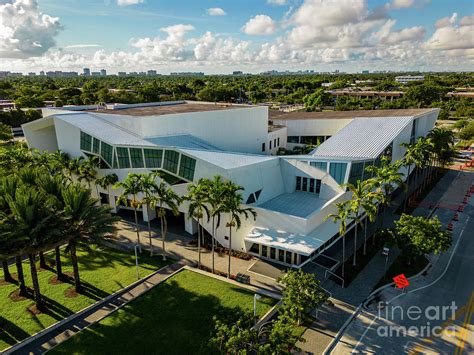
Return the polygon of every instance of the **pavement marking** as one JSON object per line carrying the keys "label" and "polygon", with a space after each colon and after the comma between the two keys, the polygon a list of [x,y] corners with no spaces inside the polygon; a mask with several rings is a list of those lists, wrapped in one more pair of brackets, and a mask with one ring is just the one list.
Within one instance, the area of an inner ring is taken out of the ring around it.
{"label": "pavement marking", "polygon": [[455,253],[462,238],[470,217],[468,216],[462,230],[456,243],[453,249],[447,264],[441,275],[428,285],[422,286],[416,289],[408,291],[407,293],[403,293],[399,294],[391,299],[392,300],[387,301],[387,305],[388,304],[402,296],[410,294],[432,286],[438,282],[441,278],[443,278],[450,266]]}
{"label": "pavement marking", "polygon": [[355,354],[357,350],[358,347],[367,333],[371,328],[373,324],[378,318],[379,317],[375,317],[366,329],[359,339],[359,340],[352,351],[351,350],[351,354]]}

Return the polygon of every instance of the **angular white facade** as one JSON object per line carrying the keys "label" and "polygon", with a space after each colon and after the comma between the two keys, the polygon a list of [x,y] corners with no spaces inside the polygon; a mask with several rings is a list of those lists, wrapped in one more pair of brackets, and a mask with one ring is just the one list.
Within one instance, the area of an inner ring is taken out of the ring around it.
{"label": "angular white facade", "polygon": [[[73,157],[95,155],[101,157],[100,175],[114,173],[122,180],[131,172],[162,171],[177,193],[184,196],[191,182],[220,175],[244,188],[243,202],[257,210],[257,220],[245,220],[241,228],[233,233],[232,244],[234,250],[245,251],[288,265],[300,266],[314,257],[337,240],[338,225],[324,219],[336,209],[333,203],[349,198],[341,184],[361,179],[366,165],[375,163],[389,151],[393,160],[402,158],[404,151],[399,144],[426,135],[433,126],[439,111],[435,109],[407,112],[392,110],[390,115],[366,117],[349,113],[337,118],[324,118],[318,113],[311,117],[305,112],[304,119],[288,118],[272,119],[272,125],[268,125],[268,108],[240,105],[223,106],[212,103],[174,102],[137,105],[117,105],[98,110],[93,106],[43,110],[43,119],[23,125],[25,136],[30,147],[49,151],[60,150],[68,153]],[[287,138],[299,136],[297,144],[301,144],[301,137],[325,137],[323,142],[310,155],[292,156],[274,156],[280,147],[288,148]],[[107,201],[115,211],[125,206],[116,206],[116,198],[121,191],[111,189],[107,191],[97,187],[102,201]],[[192,234],[196,233],[196,223],[188,218],[186,202],[180,208],[186,230]],[[223,222],[215,237],[224,247],[228,247],[228,232]],[[157,217],[155,212],[143,205],[143,218],[147,220]],[[206,230],[211,231],[210,225],[205,225]]]}

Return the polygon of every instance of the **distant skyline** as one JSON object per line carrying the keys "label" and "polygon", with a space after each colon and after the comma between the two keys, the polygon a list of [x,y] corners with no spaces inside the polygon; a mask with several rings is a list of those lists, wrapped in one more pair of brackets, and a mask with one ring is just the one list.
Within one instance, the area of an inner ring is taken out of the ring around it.
{"label": "distant skyline", "polygon": [[251,73],[257,73],[268,70],[299,70],[359,72],[363,70],[419,71],[474,71],[474,3],[470,0],[447,1],[443,0],[270,0],[172,0],[0,0],[0,71],[24,72],[57,70],[82,72],[83,66],[95,71],[105,68],[108,73],[155,70],[161,74],[186,71],[199,71],[208,74],[228,74],[238,70]]}

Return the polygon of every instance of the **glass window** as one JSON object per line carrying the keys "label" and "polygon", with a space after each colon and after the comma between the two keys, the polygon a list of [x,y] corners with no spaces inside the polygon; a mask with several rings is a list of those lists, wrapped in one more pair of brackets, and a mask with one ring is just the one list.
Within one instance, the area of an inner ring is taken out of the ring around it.
{"label": "glass window", "polygon": [[194,176],[196,161],[196,160],[187,156],[182,154],[180,163],[179,176],[191,181],[193,180]]}
{"label": "glass window", "polygon": [[327,162],[310,162],[310,165],[314,167],[318,168],[323,171],[326,172],[327,170]]}
{"label": "glass window", "polygon": [[130,154],[132,166],[132,168],[143,168],[144,166],[143,156],[143,152],[141,148],[130,148]]}
{"label": "glass window", "polygon": [[359,179],[361,182],[363,177],[364,164],[363,162],[353,162],[351,166],[351,170],[349,178],[349,183],[355,185]]}
{"label": "glass window", "polygon": [[145,163],[147,168],[159,168],[161,167],[163,150],[153,149],[144,149]]}
{"label": "glass window", "polygon": [[251,193],[248,198],[246,202],[246,204],[251,204],[256,202],[255,197],[253,193]]}
{"label": "glass window", "polygon": [[274,142],[274,147],[278,146],[276,144],[276,139],[275,137],[273,144]]}
{"label": "glass window", "polygon": [[308,184],[308,178],[304,177],[303,176],[302,191],[309,191],[307,190]]}
{"label": "glass window", "polygon": [[112,157],[113,147],[110,145],[104,142],[101,142],[101,156],[105,162],[106,161],[109,165],[112,165]]}
{"label": "glass window", "polygon": [[96,139],[98,138],[93,138],[93,142],[92,151],[93,153],[98,154],[100,153],[100,140]]}
{"label": "glass window", "polygon": [[365,162],[363,177],[365,181],[373,176],[373,173],[367,171],[367,167],[372,166],[374,165],[374,161],[367,161],[369,162]]}
{"label": "glass window", "polygon": [[347,163],[330,163],[330,174],[339,184],[343,184],[344,183],[347,166]]}
{"label": "glass window", "polygon": [[272,142],[270,139],[269,144],[269,148],[271,151],[272,147]]}
{"label": "glass window", "polygon": [[278,136],[277,141],[277,145],[280,146],[280,139]]}
{"label": "glass window", "polygon": [[178,169],[179,153],[175,151],[170,150],[166,150],[165,153],[164,158],[163,169],[167,170],[172,173],[177,174]]}
{"label": "glass window", "polygon": [[287,138],[287,142],[290,143],[299,143],[299,136],[288,136]]}
{"label": "glass window", "polygon": [[291,264],[292,262],[292,253],[290,251],[286,251],[286,260],[285,260],[287,264]]}
{"label": "glass window", "polygon": [[276,249],[272,247],[270,247],[270,258],[276,260]]}
{"label": "glass window", "polygon": [[80,149],[83,150],[90,152],[91,152],[92,148],[92,137],[89,135],[81,131],[80,136]]}
{"label": "glass window", "polygon": [[279,257],[278,260],[282,262],[284,262],[284,250],[279,249],[278,252]]}
{"label": "glass window", "polygon": [[317,179],[316,182],[316,184],[315,193],[319,194],[321,189],[321,180]]}
{"label": "glass window", "polygon": [[262,152],[265,152],[265,143],[266,142],[262,143]]}
{"label": "glass window", "polygon": [[315,191],[315,179],[311,178],[309,182],[310,182],[309,187],[309,192],[314,193]]}
{"label": "glass window", "polygon": [[130,165],[129,152],[128,148],[122,148],[118,147],[116,148],[117,152],[117,155],[119,166],[122,169],[126,168],[130,168]]}
{"label": "glass window", "polygon": [[267,257],[267,246],[263,245],[262,244],[261,254],[262,256]]}
{"label": "glass window", "polygon": [[256,199],[257,201],[262,191],[262,189],[261,189],[255,192],[255,194]]}
{"label": "glass window", "polygon": [[301,177],[297,176],[296,179],[296,190],[299,191],[301,190]]}
{"label": "glass window", "polygon": [[259,244],[255,243],[253,243],[250,249],[250,253],[251,252],[258,254],[259,254]]}

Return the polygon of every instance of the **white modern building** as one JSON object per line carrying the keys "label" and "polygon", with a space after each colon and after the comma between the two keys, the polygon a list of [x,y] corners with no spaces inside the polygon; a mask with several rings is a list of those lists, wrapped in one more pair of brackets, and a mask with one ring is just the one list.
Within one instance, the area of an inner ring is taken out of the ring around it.
{"label": "white modern building", "polygon": [[[365,167],[377,163],[383,155],[391,156],[393,160],[403,157],[404,151],[400,144],[426,135],[435,123],[440,109],[337,112],[297,112],[269,114],[267,107],[181,101],[131,105],[108,105],[99,109],[94,106],[44,109],[42,119],[22,125],[29,147],[51,151],[59,149],[73,156],[97,156],[101,158],[100,174],[116,173],[121,181],[131,172],[159,171],[179,195],[185,195],[189,184],[203,178],[211,178],[218,174],[244,187],[243,202],[257,211],[257,219],[245,221],[240,229],[233,234],[232,248],[288,265],[301,266],[336,242],[338,235],[338,225],[324,218],[335,210],[334,203],[349,198],[342,184],[366,178]],[[277,149],[310,143],[319,145],[310,155],[276,156]],[[108,203],[115,211],[126,207],[115,204],[120,190],[105,190],[98,188],[102,203]],[[184,228],[193,235],[197,230],[197,223],[187,215],[187,204],[180,206]],[[222,246],[228,247],[228,232],[223,222],[215,237]],[[156,212],[143,205],[142,214],[144,220],[156,218]],[[210,231],[210,225],[205,225],[206,230]]]}
{"label": "white modern building", "polygon": [[422,75],[406,75],[404,76],[397,76],[395,77],[395,81],[399,83],[406,84],[410,82],[417,81],[424,81],[424,76]]}

